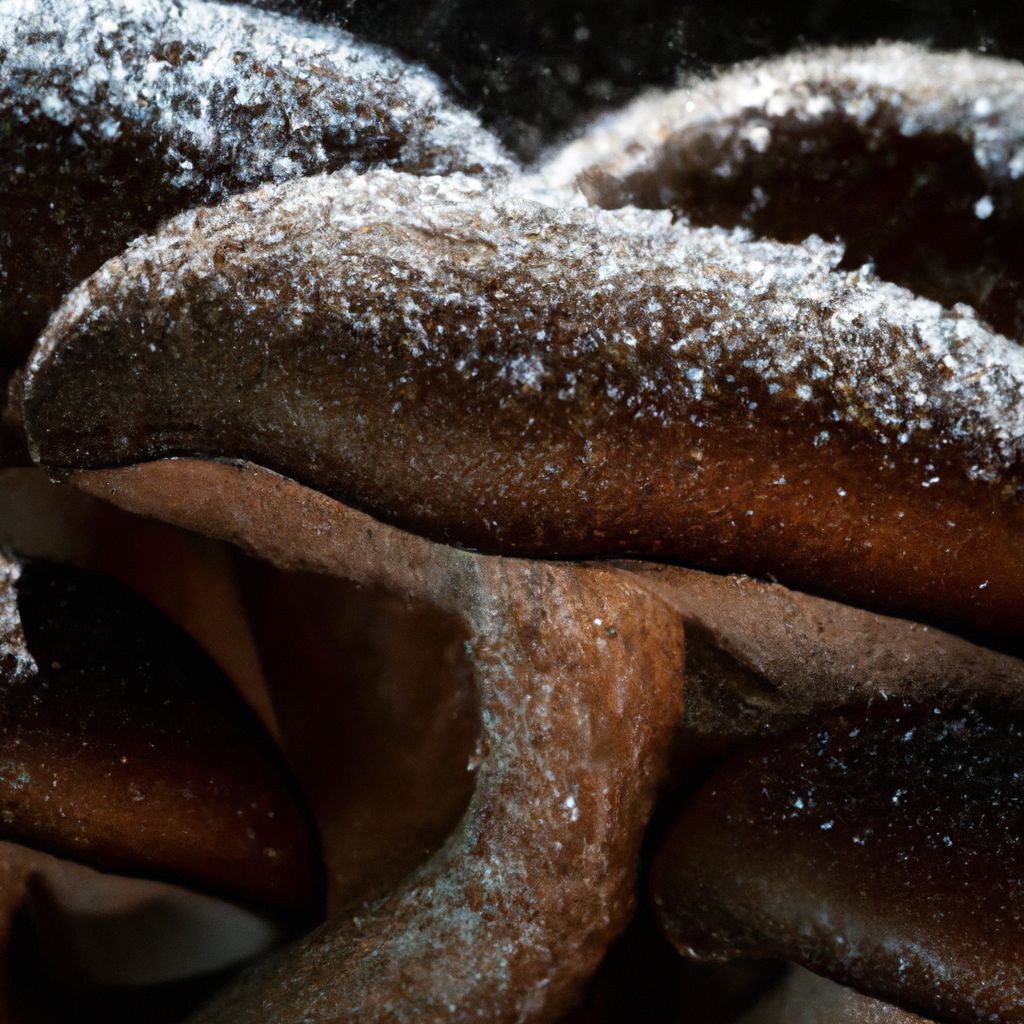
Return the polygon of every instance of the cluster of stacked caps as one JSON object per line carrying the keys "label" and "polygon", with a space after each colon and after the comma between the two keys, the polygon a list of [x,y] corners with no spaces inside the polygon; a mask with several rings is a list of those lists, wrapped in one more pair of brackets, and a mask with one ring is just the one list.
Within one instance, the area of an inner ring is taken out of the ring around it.
{"label": "cluster of stacked caps", "polygon": [[[777,984],[716,1020],[758,1024],[1008,1024],[1024,1020],[1024,349],[1024,66],[897,44],[797,53],[643,98],[524,168],[426,71],[335,29],[245,7],[188,0],[0,0],[0,369],[4,376],[0,685],[4,957],[26,904],[43,947],[64,924],[71,891],[106,892],[107,876],[144,876],[288,919],[301,935],[227,980],[188,1018],[197,1022],[611,1021],[595,992],[637,983],[604,958],[641,900],[678,950],[683,1007],[703,982],[684,962],[766,959],[790,964]],[[423,651],[396,634],[411,666],[444,629],[470,684],[474,725],[464,796],[419,793],[375,813],[420,822],[419,799],[455,807],[428,856],[352,852],[363,840],[322,799],[324,765],[299,768],[318,711],[298,667],[247,691],[237,637],[260,632],[250,593],[228,642],[166,602],[167,561],[124,556],[137,532],[141,551],[207,537],[218,559],[233,544],[281,579],[297,571],[346,582],[350,599],[400,630],[394,601],[434,616]],[[140,968],[128,983],[92,963],[90,978],[106,991],[196,974]],[[0,1002],[4,1022],[40,1020],[17,994],[16,968],[5,964]],[[679,814],[641,853],[659,793]],[[250,947],[199,957],[207,974],[254,953]],[[289,733],[265,708],[307,707]]]}

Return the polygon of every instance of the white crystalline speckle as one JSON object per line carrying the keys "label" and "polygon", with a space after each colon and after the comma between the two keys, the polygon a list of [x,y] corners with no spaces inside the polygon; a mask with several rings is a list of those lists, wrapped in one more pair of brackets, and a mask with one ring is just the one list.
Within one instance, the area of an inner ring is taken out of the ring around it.
{"label": "white crystalline speckle", "polygon": [[[708,402],[725,401],[733,408],[738,386],[759,386],[778,407],[816,404],[830,419],[866,429],[892,447],[914,441],[956,447],[974,476],[991,479],[1024,457],[1024,349],[986,328],[966,306],[947,310],[867,271],[839,272],[840,248],[812,237],[800,246],[752,239],[746,232],[673,223],[670,214],[627,208],[615,211],[534,201],[519,187],[489,186],[464,176],[418,177],[382,170],[363,175],[341,173],[266,187],[200,214],[181,215],[156,237],[138,241],[71,296],[43,338],[58,338],[79,321],[131,297],[141,275],[166,271],[171,281],[212,277],[216,251],[262,251],[291,284],[274,301],[282,323],[308,314],[315,304],[330,309],[341,339],[401,338],[409,359],[440,367],[466,381],[500,381],[501,401],[554,403],[564,410],[566,429],[578,429],[617,408],[655,424],[697,423]],[[48,359],[51,340],[36,352],[34,367]],[[815,444],[829,444],[829,431],[820,429]],[[367,273],[367,260],[392,271]],[[374,311],[373,323],[352,304]],[[443,311],[445,333],[434,330]]]}
{"label": "white crystalline speckle", "polygon": [[356,42],[347,32],[240,5],[176,0],[0,0],[0,116],[28,122],[42,117],[73,129],[83,149],[123,133],[152,137],[175,186],[194,189],[205,199],[217,198],[221,192],[351,164],[357,167],[386,163],[429,174],[461,169],[482,173],[511,167],[498,144],[473,116],[447,101],[439,81],[424,69],[405,63],[384,49]]}
{"label": "white crystalline speckle", "polygon": [[701,138],[725,159],[744,160],[743,150],[765,151],[775,122],[791,119],[809,125],[840,116],[881,137],[895,126],[903,135],[953,134],[968,142],[982,171],[994,177],[1019,177],[1024,163],[1024,67],[1018,62],[968,53],[936,53],[906,42],[859,48],[821,49],[739,66],[711,81],[691,81],[671,93],[648,93],[628,107],[601,120],[580,138],[548,155],[537,174],[551,186],[568,186],[584,171],[595,166],[619,179],[652,169],[673,138]]}
{"label": "white crystalline speckle", "polygon": [[16,562],[0,557],[0,667],[8,681],[19,682],[29,678],[38,672],[38,666],[27,648],[18,607],[16,586],[21,574],[21,567]]}

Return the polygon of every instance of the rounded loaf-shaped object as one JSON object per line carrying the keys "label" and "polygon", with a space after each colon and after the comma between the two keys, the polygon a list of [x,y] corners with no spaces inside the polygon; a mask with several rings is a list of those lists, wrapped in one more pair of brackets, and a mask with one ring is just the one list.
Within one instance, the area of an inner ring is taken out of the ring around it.
{"label": "rounded loaf-shaped object", "polygon": [[821,243],[785,245],[670,222],[669,214],[548,205],[516,189],[457,176],[437,180],[382,171],[310,178],[264,189],[178,218],[107,264],[68,298],[32,356],[24,391],[24,417],[34,457],[54,471],[138,462],[175,453],[247,458],[429,537],[496,552],[559,557],[630,554],[758,574],[853,602],[1006,638],[1019,637],[1024,613],[1024,352],[959,308],[951,312],[864,272],[838,271],[839,250]]}

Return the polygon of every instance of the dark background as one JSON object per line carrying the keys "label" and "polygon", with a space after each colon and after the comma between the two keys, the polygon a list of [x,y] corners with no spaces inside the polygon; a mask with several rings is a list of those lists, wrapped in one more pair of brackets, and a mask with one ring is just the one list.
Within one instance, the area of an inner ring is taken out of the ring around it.
{"label": "dark background", "polygon": [[912,39],[942,48],[963,48],[1019,58],[1024,57],[1024,0],[992,0],[970,3],[959,0],[830,0],[788,5],[752,0],[417,0],[264,0],[263,5],[336,22],[359,36],[393,46],[437,70],[464,104],[478,111],[519,155],[529,157],[597,111],[620,104],[648,84],[673,85],[683,73],[708,73],[714,66],[811,44],[868,42],[880,39]]}

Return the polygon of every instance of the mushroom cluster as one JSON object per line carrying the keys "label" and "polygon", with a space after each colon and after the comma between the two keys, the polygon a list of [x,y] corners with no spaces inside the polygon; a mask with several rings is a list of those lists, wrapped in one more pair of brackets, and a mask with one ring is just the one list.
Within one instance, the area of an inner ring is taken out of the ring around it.
{"label": "mushroom cluster", "polygon": [[525,167],[426,70],[332,26],[208,0],[0,0],[0,370],[6,389],[0,456],[0,1020],[188,1020],[200,1024],[462,1021],[602,1023],[627,1019],[636,986],[655,988],[664,1014],[709,1024],[1024,1023],[1024,350],[1024,65],[900,44],[801,52],[644,97]]}

